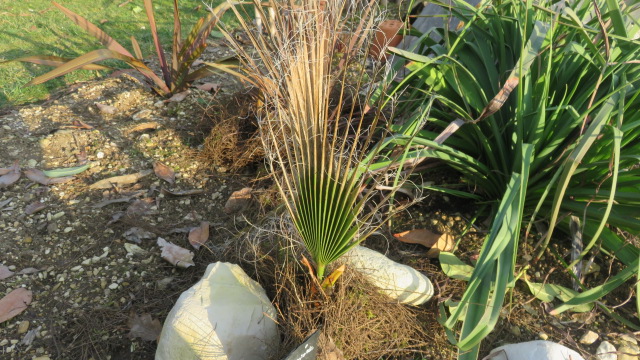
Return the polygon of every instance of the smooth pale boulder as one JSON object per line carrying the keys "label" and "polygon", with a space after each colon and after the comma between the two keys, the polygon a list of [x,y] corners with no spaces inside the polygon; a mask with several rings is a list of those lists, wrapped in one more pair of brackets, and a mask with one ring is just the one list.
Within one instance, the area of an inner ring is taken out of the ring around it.
{"label": "smooth pale boulder", "polygon": [[189,360],[193,359],[220,360],[261,360],[271,358],[278,350],[280,339],[276,323],[277,315],[276,310],[268,299],[264,290],[259,284],[250,278],[246,274],[238,265],[216,261],[208,266],[202,279],[191,288],[183,292],[165,320],[155,356],[155,360]]}
{"label": "smooth pale boulder", "polygon": [[515,359],[522,360],[584,360],[584,358],[577,352],[562,345],[553,342],[541,340],[512,344],[501,346],[492,350],[489,355],[483,358],[483,360],[511,360]]}
{"label": "smooth pale boulder", "polygon": [[357,270],[366,277],[368,281],[377,286],[384,293],[390,297],[397,300],[402,303],[418,306],[424,303],[432,297],[434,292],[433,285],[427,277],[418,271],[406,265],[397,263],[378,252],[361,246],[356,246],[343,256],[342,261],[348,266]]}

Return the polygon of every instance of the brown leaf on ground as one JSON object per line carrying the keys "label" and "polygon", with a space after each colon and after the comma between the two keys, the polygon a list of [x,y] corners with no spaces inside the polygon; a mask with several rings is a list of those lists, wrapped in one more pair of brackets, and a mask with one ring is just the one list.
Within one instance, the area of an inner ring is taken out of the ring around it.
{"label": "brown leaf on ground", "polygon": [[134,183],[142,178],[151,174],[152,170],[145,170],[140,172],[132,174],[125,175],[112,177],[105,179],[99,181],[93,184],[88,188],[92,189],[109,189],[115,186],[120,186]]}
{"label": "brown leaf on ground", "polygon": [[132,313],[129,319],[128,324],[130,328],[129,337],[134,338],[140,338],[146,341],[155,341],[159,336],[162,330],[162,325],[158,319],[153,319],[150,314],[145,314],[139,315]]}
{"label": "brown leaf on ground", "polygon": [[200,189],[196,189],[178,190],[171,190],[163,188],[161,192],[166,195],[166,194],[176,196],[186,196],[202,194],[204,190]]}
{"label": "brown leaf on ground", "polygon": [[109,105],[99,103],[95,103],[95,104],[102,113],[111,114],[115,114],[118,110],[116,107]]}
{"label": "brown leaf on ground", "polygon": [[175,183],[175,173],[173,169],[165,165],[158,161],[156,161],[153,166],[154,171],[157,177],[168,182],[168,183],[173,184]]}
{"label": "brown leaf on ground", "polygon": [[149,130],[154,130],[160,127],[160,124],[156,122],[146,122],[138,125],[127,131],[128,134],[136,132],[144,131]]}
{"label": "brown leaf on ground", "polygon": [[133,227],[123,232],[123,237],[127,240],[138,244],[142,243],[142,239],[150,239],[156,236],[153,232],[148,231],[139,227]]}
{"label": "brown leaf on ground", "polygon": [[145,198],[138,200],[134,201],[126,210],[126,215],[131,216],[143,216],[155,212],[152,208],[154,205],[154,198]]}
{"label": "brown leaf on ground", "polygon": [[174,94],[173,96],[166,100],[164,101],[167,102],[180,102],[184,100],[190,93],[192,91],[188,90],[185,90],[185,91],[178,93]]}
{"label": "brown leaf on ground", "polygon": [[26,206],[24,210],[25,214],[30,215],[42,210],[46,208],[48,206],[47,205],[41,202],[37,201]]}
{"label": "brown leaf on ground", "polygon": [[204,91],[208,91],[217,92],[221,87],[221,85],[217,83],[214,83],[208,82],[203,84],[197,85],[195,85],[196,87],[197,88]]}
{"label": "brown leaf on ground", "polygon": [[196,227],[190,230],[188,238],[190,243],[197,251],[203,244],[205,244],[209,237],[209,222],[204,221],[201,222],[199,227]]}
{"label": "brown leaf on ground", "polygon": [[31,291],[24,288],[17,288],[5,296],[0,300],[0,324],[16,316],[26,309],[31,302],[33,295]]}
{"label": "brown leaf on ground", "polygon": [[11,185],[19,180],[20,176],[21,176],[20,169],[18,165],[18,161],[16,160],[13,165],[9,168],[0,168],[0,176],[0,188],[2,188]]}
{"label": "brown leaf on ground", "polygon": [[426,256],[429,258],[438,258],[441,251],[447,252],[451,252],[455,247],[455,237],[450,234],[442,234],[436,242],[427,253]]}
{"label": "brown leaf on ground", "polygon": [[14,275],[14,272],[10,270],[9,269],[8,267],[4,265],[0,265],[0,280],[1,280],[5,279]]}
{"label": "brown leaf on ground", "polygon": [[193,261],[194,253],[188,250],[178,246],[159,237],[157,241],[158,246],[162,249],[161,257],[173,265],[177,267],[183,268],[187,268],[195,265]]}
{"label": "brown leaf on ground", "polygon": [[17,274],[22,275],[26,275],[36,273],[42,271],[39,269],[31,267],[27,267],[18,272]]}
{"label": "brown leaf on ground", "polygon": [[228,214],[236,213],[245,209],[250,204],[252,197],[252,188],[247,187],[240,190],[233,192],[225,204],[224,208],[224,212]]}
{"label": "brown leaf on ground", "polygon": [[31,168],[24,171],[25,174],[31,181],[39,183],[43,185],[47,185],[63,183],[68,182],[76,178],[71,176],[51,178],[45,175],[41,170]]}
{"label": "brown leaf on ground", "polygon": [[439,239],[440,235],[432,232],[426,229],[416,229],[399,233],[392,235],[398,240],[406,243],[419,244],[429,248],[433,246]]}

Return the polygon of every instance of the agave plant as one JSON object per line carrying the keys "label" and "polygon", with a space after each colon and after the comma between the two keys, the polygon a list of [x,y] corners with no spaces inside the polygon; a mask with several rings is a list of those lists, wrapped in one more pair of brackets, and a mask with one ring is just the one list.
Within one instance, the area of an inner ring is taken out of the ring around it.
{"label": "agave plant", "polygon": [[136,40],[132,35],[131,40],[135,56],[114,39],[86,19],[54,1],[51,2],[75,23],[97,39],[105,48],[92,51],[73,59],[64,58],[55,56],[30,56],[12,60],[51,66],[56,66],[54,70],[39,76],[30,81],[27,85],[36,85],[63,75],[78,69],[97,70],[104,70],[110,68],[94,63],[106,60],[113,59],[123,61],[143,75],[153,90],[160,95],[168,96],[185,90],[190,83],[196,80],[224,70],[242,78],[242,75],[234,71],[236,61],[232,59],[227,59],[214,63],[207,62],[201,67],[196,70],[192,71],[192,66],[207,46],[206,40],[220,18],[229,7],[232,2],[226,2],[214,9],[205,17],[199,19],[193,27],[186,38],[182,39],[180,15],[177,0],[173,1],[174,26],[171,62],[167,60],[159,39],[153,9],[153,0],[143,0],[162,74],[157,76],[143,61],[143,57],[140,48]]}
{"label": "agave plant", "polygon": [[[532,241],[531,224],[537,223],[548,229],[526,248],[533,249],[534,262],[539,259],[552,239],[568,239],[571,234],[571,215],[580,219],[580,231],[585,242],[575,258],[565,260],[569,271],[594,249],[614,255],[626,268],[600,286],[583,291],[555,309],[556,313],[596,300],[639,273],[639,253],[628,235],[640,233],[640,137],[640,42],[632,39],[640,27],[630,15],[630,10],[616,1],[575,1],[558,3],[509,0],[497,3],[485,1],[475,8],[460,0],[440,5],[452,9],[452,16],[463,22],[459,29],[448,28],[449,21],[421,36],[413,51],[394,50],[407,74],[390,94],[402,94],[404,123],[394,126],[395,133],[383,142],[390,148],[412,142],[414,146],[405,159],[414,163],[435,160],[458,171],[462,181],[459,185],[424,186],[429,189],[479,200],[492,220],[478,260],[460,304],[443,323],[448,330],[459,330],[460,359],[474,359],[478,356],[479,344],[495,326],[508,289],[514,286],[516,264],[525,265],[518,252],[521,239]],[[388,167],[391,161],[379,160],[371,168]],[[405,132],[415,128],[421,128],[417,137]]]}
{"label": "agave plant", "polygon": [[[271,2],[266,6],[255,0],[255,8],[263,22],[264,32],[256,32],[246,21],[241,8],[234,8],[239,21],[247,33],[255,53],[248,53],[227,34],[228,39],[242,56],[248,76],[261,92],[260,98],[263,104],[259,127],[272,171],[299,235],[316,265],[316,274],[319,279],[323,278],[326,266],[366,238],[380,221],[373,222],[373,217],[384,201],[374,204],[367,202],[375,191],[374,178],[367,176],[368,168],[360,165],[367,149],[371,148],[374,132],[382,113],[363,110],[365,104],[369,103],[371,92],[364,82],[370,75],[363,66],[365,49],[372,36],[374,17],[370,6],[356,16],[356,10],[360,3],[331,0],[320,2],[314,0]],[[382,196],[388,197],[394,192],[392,188]]]}

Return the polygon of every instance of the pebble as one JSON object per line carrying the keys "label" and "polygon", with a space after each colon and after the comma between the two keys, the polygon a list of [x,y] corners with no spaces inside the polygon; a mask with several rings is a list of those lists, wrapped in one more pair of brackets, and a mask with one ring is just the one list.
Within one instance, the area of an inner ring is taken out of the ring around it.
{"label": "pebble", "polygon": [[637,339],[634,337],[630,335],[626,334],[622,335],[621,335],[620,339],[621,341],[636,345],[638,345]]}
{"label": "pebble", "polygon": [[99,159],[103,159],[105,157],[105,153],[101,151],[99,151],[96,155],[97,158]]}
{"label": "pebble", "polygon": [[618,360],[638,360],[640,357],[640,350],[637,345],[633,344],[625,343],[625,344],[621,346],[618,350],[619,354],[618,356]]}
{"label": "pebble", "polygon": [[0,346],[5,346],[10,342],[6,339],[4,339],[0,341]]}
{"label": "pebble", "polygon": [[580,338],[579,342],[586,345],[590,345],[594,343],[594,342],[598,340],[599,336],[598,334],[590,330],[588,330],[588,331],[584,333],[582,337]]}
{"label": "pebble", "polygon": [[29,159],[27,162],[28,167],[31,168],[35,168],[37,165],[37,161],[34,159]]}
{"label": "pebble", "polygon": [[23,321],[19,323],[17,332],[19,333],[17,334],[23,334],[27,332],[30,324],[29,321]]}
{"label": "pebble", "polygon": [[31,359],[33,360],[51,360],[49,356],[45,355],[46,356],[42,356]]}
{"label": "pebble", "polygon": [[599,360],[617,360],[618,358],[616,353],[616,349],[611,343],[607,341],[603,341],[598,347],[596,351],[596,358]]}
{"label": "pebble", "polygon": [[24,238],[23,243],[29,244],[30,243],[33,241],[32,237],[28,236]]}
{"label": "pebble", "polygon": [[522,335],[521,329],[517,326],[513,325],[510,329],[512,334],[513,334],[518,337]]}
{"label": "pebble", "polygon": [[66,227],[63,231],[65,232],[63,233],[68,233],[72,231],[74,229],[71,227]]}
{"label": "pebble", "polygon": [[548,340],[549,337],[546,333],[542,332],[543,333],[539,333],[538,336],[541,340]]}
{"label": "pebble", "polygon": [[109,289],[110,289],[114,290],[118,288],[119,285],[117,283],[113,283],[109,285]]}

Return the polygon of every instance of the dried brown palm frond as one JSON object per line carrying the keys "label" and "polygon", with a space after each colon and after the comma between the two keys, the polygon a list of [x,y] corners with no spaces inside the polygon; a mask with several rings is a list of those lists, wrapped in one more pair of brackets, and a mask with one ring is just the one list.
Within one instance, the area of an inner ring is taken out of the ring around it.
{"label": "dried brown palm frond", "polygon": [[246,51],[228,32],[227,37],[241,56],[247,76],[261,92],[262,110],[258,126],[272,173],[282,172],[283,176],[275,179],[301,238],[316,264],[317,276],[322,279],[327,264],[335,260],[364,239],[381,224],[381,216],[376,216],[400,183],[395,179],[390,191],[380,195],[376,204],[371,202],[375,189],[375,183],[385,176],[384,172],[377,172],[378,179],[371,177],[367,163],[374,145],[382,134],[378,129],[385,119],[383,115],[372,102],[374,86],[370,86],[370,79],[377,77],[384,68],[370,68],[365,65],[368,45],[373,36],[376,19],[373,2],[329,0],[324,1],[310,0],[260,3],[256,0],[254,5],[264,28],[264,32],[258,32],[246,21],[241,8],[233,8],[253,47]]}

